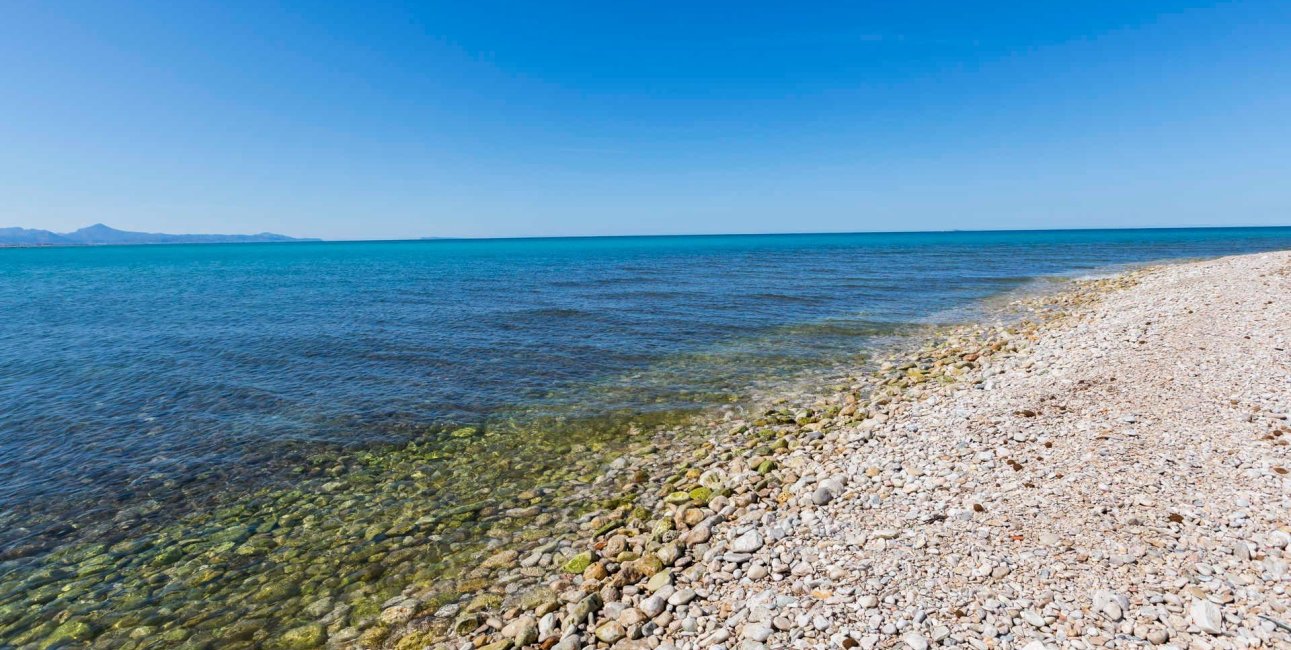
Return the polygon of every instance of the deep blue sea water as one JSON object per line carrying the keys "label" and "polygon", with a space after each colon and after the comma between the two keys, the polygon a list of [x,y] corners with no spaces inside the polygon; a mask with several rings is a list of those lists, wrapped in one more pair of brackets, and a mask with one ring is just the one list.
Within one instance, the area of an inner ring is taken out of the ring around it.
{"label": "deep blue sea water", "polygon": [[12,525],[25,512],[63,508],[72,516],[92,516],[99,502],[128,503],[138,485],[200,477],[204,481],[251,480],[227,468],[269,467],[281,448],[396,440],[407,426],[556,414],[567,417],[697,408],[819,365],[851,361],[896,329],[952,313],[1043,276],[1076,275],[1115,265],[1291,248],[1291,228],[528,239],[509,240],[153,246],[0,250],[0,510]]}

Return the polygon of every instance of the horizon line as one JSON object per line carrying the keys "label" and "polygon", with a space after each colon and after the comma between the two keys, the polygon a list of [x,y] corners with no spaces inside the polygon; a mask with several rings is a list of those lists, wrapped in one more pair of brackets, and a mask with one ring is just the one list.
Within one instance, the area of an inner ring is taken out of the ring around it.
{"label": "horizon line", "polygon": [[[702,237],[757,237],[790,236],[865,235],[926,235],[960,233],[968,234],[1057,232],[1146,231],[1242,229],[1247,230],[1291,229],[1291,223],[1277,225],[1223,225],[1099,227],[1077,228],[1003,228],[904,230],[743,232],[711,233],[623,234],[551,235],[465,236],[428,236],[403,238],[333,239],[287,235],[292,241],[233,242],[182,242],[78,244],[70,243],[0,245],[3,249],[28,248],[84,248],[118,246],[269,245],[345,243],[369,243],[495,241],[577,239],[624,239]],[[202,233],[145,233],[177,236],[206,234]],[[272,234],[267,232],[250,234]]]}
{"label": "horizon line", "polygon": [[[694,237],[850,235],[913,234],[980,233],[1043,232],[1086,232],[1109,231],[1240,229],[1274,229],[1291,228],[1291,223],[1273,225],[1221,225],[1165,226],[1092,227],[1082,228],[989,228],[908,230],[818,231],[726,232],[704,233],[554,235],[456,236],[428,236],[409,238],[377,239],[331,239],[313,238],[314,242],[302,241],[298,243],[317,243],[322,242],[343,243],[429,241],[471,241],[541,239],[645,238]],[[293,242],[261,242],[266,243],[297,243]]]}

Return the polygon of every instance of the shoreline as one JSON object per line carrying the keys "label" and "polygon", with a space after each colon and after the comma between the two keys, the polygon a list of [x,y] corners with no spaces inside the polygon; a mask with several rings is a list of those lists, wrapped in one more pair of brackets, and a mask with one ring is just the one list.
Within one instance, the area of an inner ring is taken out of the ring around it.
{"label": "shoreline", "polygon": [[[482,517],[474,502],[434,516],[427,530],[424,509],[359,536],[381,546],[360,558],[406,577],[359,578],[357,595],[312,596],[309,586],[280,594],[303,612],[265,626],[278,602],[261,600],[284,575],[247,576],[253,608],[232,618],[200,609],[203,585],[214,585],[231,556],[269,552],[265,538],[291,546],[292,507],[321,495],[295,494],[283,504],[277,533],[254,522],[230,538],[227,522],[171,535],[186,553],[176,576],[195,588],[182,623],[161,625],[128,613],[107,623],[68,611],[26,631],[16,645],[58,641],[131,648],[161,644],[197,647],[478,648],[558,647],[571,650],[592,644],[629,650],[715,648],[755,650],[765,647],[897,647],[904,636],[850,625],[834,631],[832,614],[824,631],[814,619],[762,615],[800,609],[804,597],[835,609],[867,598],[832,576],[823,578],[758,558],[781,544],[782,513],[801,526],[803,514],[854,498],[854,481],[812,468],[820,449],[836,452],[857,434],[866,446],[884,440],[915,401],[966,385],[984,385],[983,373],[1028,352],[1033,341],[1153,273],[1199,264],[1168,262],[1090,279],[1066,278],[1052,286],[1026,286],[987,300],[968,322],[921,324],[919,333],[898,335],[873,358],[894,357],[890,363],[847,373],[845,380],[827,386],[826,372],[675,422],[631,434],[618,450],[587,446],[586,463],[559,471],[533,491],[479,501],[492,527],[478,545],[463,546],[455,528]],[[420,457],[416,444],[390,453],[407,461],[384,465],[379,454],[370,454],[371,473],[415,477],[439,456]],[[797,583],[809,575],[822,584],[745,609],[749,585]],[[105,573],[96,555],[78,552],[67,570],[78,576],[87,564],[106,582],[129,574]],[[438,550],[428,558],[397,539],[409,523],[416,536],[429,534]],[[170,550],[144,547],[106,549],[114,559],[146,552],[149,564]],[[0,638],[16,629],[12,600],[0,605]],[[925,643],[955,639],[977,646],[948,625],[949,635],[925,628]],[[751,526],[759,538],[758,549],[732,549]],[[901,536],[861,540],[860,550],[902,543]],[[46,598],[59,583],[41,579],[31,584],[36,599]],[[1002,636],[984,647],[1023,647]],[[49,612],[17,611],[23,620],[40,620]],[[461,440],[465,446],[483,444],[479,430]],[[192,546],[193,531],[219,538]],[[407,493],[380,496],[412,502]],[[306,564],[295,570],[318,573]]]}
{"label": "shoreline", "polygon": [[[1231,265],[1256,264],[1291,269],[1289,253],[1266,253],[1139,268],[1108,278],[1081,280],[1056,293],[1020,301],[1031,315],[1014,325],[960,325],[901,362],[885,364],[872,381],[803,409],[770,411],[761,418],[731,422],[720,443],[698,446],[695,463],[663,481],[652,516],[618,522],[593,519],[585,543],[522,556],[503,551],[482,563],[501,586],[509,583],[508,572],[558,564],[546,587],[442,608],[387,636],[384,647],[425,647],[446,631],[462,640],[434,647],[502,649],[528,646],[574,650],[581,647],[656,648],[908,647],[918,650],[952,641],[977,648],[1095,647],[1146,644],[1204,647],[1268,647],[1291,642],[1284,622],[1288,522],[1265,518],[1263,529],[1227,545],[1227,555],[1261,563],[1275,593],[1254,615],[1234,616],[1235,590],[1215,587],[1219,561],[1197,570],[1169,567],[1172,578],[1153,590],[1113,583],[1132,566],[1168,562],[1180,552],[1158,539],[1114,552],[1089,547],[1088,530],[1048,531],[1064,517],[1024,526],[995,510],[1043,480],[1073,482],[1057,470],[1021,482],[1008,474],[1033,475],[1026,465],[1058,461],[1052,449],[1072,446],[1044,423],[1052,409],[1069,417],[1065,396],[1014,384],[1012,374],[1031,375],[1037,355],[1062,368],[1089,339],[1087,321],[1146,304],[1191,296],[1154,296],[1141,286]],[[926,450],[929,409],[973,433],[957,447],[942,439],[933,449],[958,471],[932,471],[907,457]],[[938,525],[1012,546],[1013,559],[971,544],[959,555],[936,548],[951,541]],[[928,512],[891,528],[877,528],[871,517],[891,500]],[[931,588],[938,578],[934,566],[962,588],[958,605],[908,592]],[[950,409],[947,398],[965,389],[977,394],[975,406],[1003,412],[976,420]],[[1203,523],[1197,512],[1160,514],[1179,546],[1181,533]],[[1056,595],[1061,582],[1078,576],[1101,587],[1075,598]],[[1157,507],[1154,497],[1130,494],[1104,508],[1114,516],[1127,507]],[[948,488],[963,480],[961,474],[1005,475],[1003,484]],[[894,443],[906,448],[905,462],[861,460]],[[840,525],[830,511],[846,506],[866,524]],[[1288,453],[1272,436],[1282,465],[1267,465],[1264,478],[1280,476]],[[1122,416],[1121,426],[1140,422],[1151,402],[1137,401],[1136,414]],[[1117,523],[1127,528],[1149,529],[1140,513]],[[1039,585],[1019,585],[1021,575],[1042,578]]]}

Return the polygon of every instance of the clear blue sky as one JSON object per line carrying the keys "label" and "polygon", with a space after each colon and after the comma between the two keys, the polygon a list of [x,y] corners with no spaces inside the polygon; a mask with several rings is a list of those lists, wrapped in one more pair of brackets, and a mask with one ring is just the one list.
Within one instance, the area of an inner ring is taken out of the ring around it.
{"label": "clear blue sky", "polygon": [[350,4],[246,2],[5,2],[0,5],[0,224],[68,230],[99,221],[127,229],[178,232],[276,232],[334,238],[1285,224],[1291,223],[1291,2],[1180,3],[1118,2],[919,3],[589,2]]}

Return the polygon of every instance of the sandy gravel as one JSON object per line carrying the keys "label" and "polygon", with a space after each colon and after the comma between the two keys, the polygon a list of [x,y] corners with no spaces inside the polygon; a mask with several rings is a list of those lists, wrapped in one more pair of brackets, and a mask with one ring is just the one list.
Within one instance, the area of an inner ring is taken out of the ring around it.
{"label": "sandy gravel", "polygon": [[1141,271],[1135,284],[1038,331],[1021,349],[977,370],[976,379],[924,391],[829,445],[796,451],[782,463],[802,477],[790,490],[801,496],[791,507],[752,508],[719,532],[728,539],[757,536],[764,542],[733,575],[718,546],[708,550],[710,570],[700,577],[707,614],[695,615],[698,634],[667,635],[675,647],[854,647],[967,645],[978,648],[1127,647],[1156,644],[1181,648],[1291,647],[1287,562],[1291,555],[1291,485],[1287,414],[1291,408],[1291,254],[1274,252]]}

